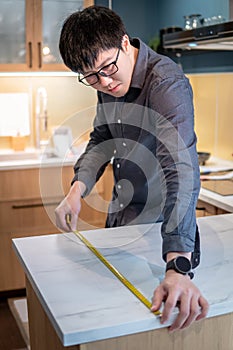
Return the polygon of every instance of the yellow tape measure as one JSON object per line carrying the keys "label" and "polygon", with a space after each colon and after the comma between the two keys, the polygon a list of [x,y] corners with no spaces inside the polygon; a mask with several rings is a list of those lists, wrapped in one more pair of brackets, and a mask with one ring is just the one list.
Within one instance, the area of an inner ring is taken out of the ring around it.
{"label": "yellow tape measure", "polygon": [[[72,230],[71,227],[71,215],[69,214],[67,215],[66,216],[66,221],[67,225],[71,232],[73,232],[95,255],[123,284],[149,309],[151,309],[152,304],[135,286],[126,278],[108,261],[91,243],[77,230]],[[161,315],[161,311],[154,311],[153,313],[156,315]]]}

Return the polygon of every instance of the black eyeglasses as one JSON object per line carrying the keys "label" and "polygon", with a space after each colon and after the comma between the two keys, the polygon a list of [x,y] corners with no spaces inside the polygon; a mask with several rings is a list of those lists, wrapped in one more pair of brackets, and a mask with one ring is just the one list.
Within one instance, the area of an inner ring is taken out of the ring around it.
{"label": "black eyeglasses", "polygon": [[85,76],[84,74],[79,73],[78,80],[80,82],[87,86],[90,86],[95,84],[99,82],[99,76],[106,77],[108,77],[116,73],[118,70],[117,62],[121,48],[119,48],[117,54],[116,59],[112,62],[107,65],[106,65],[96,72]]}

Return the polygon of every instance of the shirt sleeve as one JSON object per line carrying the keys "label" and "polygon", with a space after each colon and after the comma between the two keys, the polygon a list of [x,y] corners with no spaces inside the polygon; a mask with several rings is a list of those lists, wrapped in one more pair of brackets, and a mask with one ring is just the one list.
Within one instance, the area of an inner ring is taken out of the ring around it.
{"label": "shirt sleeve", "polygon": [[166,254],[172,251],[193,252],[195,247],[196,229],[196,217],[195,210],[200,188],[200,180],[198,160],[196,149],[196,136],[194,130],[194,115],[192,90],[188,80],[184,75],[181,74],[171,78],[166,78],[155,84],[151,91],[151,105],[157,116],[156,125],[156,137],[157,141],[156,156],[159,163],[162,175],[162,188],[164,205],[162,210],[163,220],[161,231],[163,242],[163,258],[166,259]]}
{"label": "shirt sleeve", "polygon": [[84,197],[90,193],[93,187],[103,173],[113,154],[113,142],[111,134],[105,118],[104,111],[100,102],[98,102],[97,107],[97,112],[94,121],[93,130],[90,135],[90,138],[84,153],[83,153],[74,166],[74,170],[75,174],[72,183],[79,180],[83,182],[86,186],[86,190],[82,197]]}

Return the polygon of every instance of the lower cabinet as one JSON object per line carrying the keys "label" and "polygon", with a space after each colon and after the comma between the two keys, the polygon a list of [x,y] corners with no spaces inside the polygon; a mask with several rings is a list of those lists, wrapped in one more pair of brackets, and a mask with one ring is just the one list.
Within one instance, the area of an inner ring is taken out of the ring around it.
{"label": "lower cabinet", "polygon": [[217,215],[224,214],[228,213],[228,212],[220,208],[208,203],[201,200],[198,200],[196,208],[196,216],[199,217],[206,216]]}
{"label": "lower cabinet", "polygon": [[[12,239],[29,236],[58,233],[59,231],[55,224],[55,217],[54,210],[68,192],[70,187],[70,183],[73,177],[73,166],[52,167],[27,169],[19,169],[0,171],[0,278],[0,292],[18,289],[25,288],[25,284],[24,273],[12,248]],[[111,167],[110,164],[104,174],[89,196],[82,200],[82,206],[78,228],[80,230],[90,229],[104,227],[106,218],[106,211],[111,194],[113,183]]]}

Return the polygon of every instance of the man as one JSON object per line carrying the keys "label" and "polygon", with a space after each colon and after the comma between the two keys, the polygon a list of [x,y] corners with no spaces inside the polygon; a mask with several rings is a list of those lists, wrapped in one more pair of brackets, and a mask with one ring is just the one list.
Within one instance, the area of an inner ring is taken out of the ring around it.
{"label": "man", "polygon": [[97,112],[89,142],[85,152],[74,166],[75,174],[69,193],[56,210],[57,225],[63,230],[68,231],[65,219],[67,214],[71,214],[71,227],[75,229],[81,207],[80,199],[89,194],[96,181],[100,178],[107,164],[112,159],[115,183],[112,201],[109,207],[106,227],[156,222],[162,222],[161,231],[163,242],[162,250],[163,258],[167,262],[165,277],[154,293],[152,311],[158,310],[164,300],[164,306],[161,319],[162,324],[169,319],[175,306],[179,304],[179,314],[169,329],[173,331],[187,327],[194,321],[205,317],[208,310],[208,303],[191,280],[193,274],[190,270],[191,264],[194,269],[199,263],[199,234],[196,224],[195,209],[200,186],[192,101],[192,92],[189,82],[177,65],[167,57],[159,55],[138,39],[130,39],[120,17],[112,11],[104,7],[92,6],[70,16],[64,23],[60,39],[60,51],[65,64],[73,71],[78,73],[79,82],[90,86],[98,91]]}

